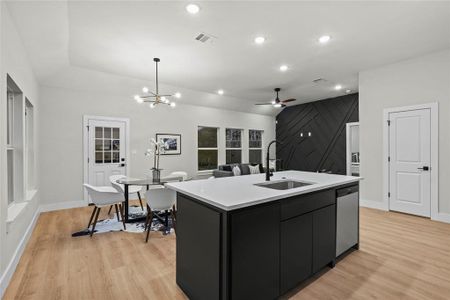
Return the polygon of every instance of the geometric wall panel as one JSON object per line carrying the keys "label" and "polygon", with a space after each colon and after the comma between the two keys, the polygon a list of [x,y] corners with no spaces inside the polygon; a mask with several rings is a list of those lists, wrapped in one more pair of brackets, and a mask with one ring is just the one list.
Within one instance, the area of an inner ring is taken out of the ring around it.
{"label": "geometric wall panel", "polygon": [[[283,143],[276,145],[277,156],[283,169],[288,170],[292,170],[330,172],[336,174],[346,174],[346,123],[359,121],[358,106],[358,93],[307,103],[286,108],[277,115],[276,138]],[[312,136],[307,136],[310,131]]]}

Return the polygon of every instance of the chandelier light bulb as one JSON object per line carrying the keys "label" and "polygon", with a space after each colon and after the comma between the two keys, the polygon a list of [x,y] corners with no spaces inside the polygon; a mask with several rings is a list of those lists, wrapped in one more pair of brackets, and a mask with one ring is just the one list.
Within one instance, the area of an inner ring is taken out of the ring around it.
{"label": "chandelier light bulb", "polygon": [[146,87],[143,87],[142,90],[144,93],[148,93],[149,91],[150,90]]}
{"label": "chandelier light bulb", "polygon": [[180,92],[176,92],[174,95],[175,98],[181,98],[181,93]]}
{"label": "chandelier light bulb", "polygon": [[173,103],[170,103],[170,107],[175,108],[176,107],[176,103],[175,102],[171,102]]}
{"label": "chandelier light bulb", "polygon": [[155,107],[155,103],[152,103],[148,106],[152,109]]}

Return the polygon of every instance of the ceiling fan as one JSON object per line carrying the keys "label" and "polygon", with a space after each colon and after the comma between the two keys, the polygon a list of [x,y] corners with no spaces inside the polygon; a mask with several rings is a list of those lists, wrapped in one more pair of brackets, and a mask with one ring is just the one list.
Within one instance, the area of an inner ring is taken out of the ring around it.
{"label": "ceiling fan", "polygon": [[[156,66],[156,80],[155,84],[156,88],[156,92],[152,92],[146,87],[142,88],[144,95],[135,95],[134,98],[138,103],[149,102],[150,104],[150,108],[154,108],[156,105],[161,104],[169,105],[171,107],[175,107],[177,103],[173,102],[171,102],[166,98],[172,96],[174,96],[169,94],[165,95],[159,93],[158,69],[158,64],[161,60],[158,58],[154,58],[153,61],[155,62]],[[180,98],[176,95],[180,93],[176,93],[174,97]]]}
{"label": "ceiling fan", "polygon": [[291,99],[281,100],[279,98],[279,93],[281,90],[281,88],[275,88],[274,90],[276,93],[276,99],[269,103],[259,103],[254,105],[271,105],[276,108],[282,107],[286,107],[285,103],[296,101],[296,99],[290,98]]}

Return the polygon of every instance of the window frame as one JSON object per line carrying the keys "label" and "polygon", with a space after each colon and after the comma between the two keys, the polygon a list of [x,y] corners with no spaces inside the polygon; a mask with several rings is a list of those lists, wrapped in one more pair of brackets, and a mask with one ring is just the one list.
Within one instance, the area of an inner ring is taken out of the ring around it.
{"label": "window frame", "polygon": [[[236,128],[225,128],[225,164],[241,164],[243,161],[243,137],[244,129]],[[240,131],[240,147],[227,147],[227,131],[229,130],[236,130]],[[227,153],[228,151],[232,151],[235,150],[239,150],[241,154],[240,155],[240,161],[238,162],[228,162],[227,159]]]}
{"label": "window frame", "polygon": [[[206,173],[210,173],[214,170],[218,168],[219,162],[219,129],[221,128],[214,126],[206,126],[198,125],[197,128],[197,171],[199,174]],[[207,151],[212,150],[216,151],[217,162],[217,166],[213,169],[209,169],[201,170],[199,164],[199,151],[203,151],[205,150]],[[212,128],[216,130],[216,147],[200,147],[199,144],[199,129],[202,128]]]}

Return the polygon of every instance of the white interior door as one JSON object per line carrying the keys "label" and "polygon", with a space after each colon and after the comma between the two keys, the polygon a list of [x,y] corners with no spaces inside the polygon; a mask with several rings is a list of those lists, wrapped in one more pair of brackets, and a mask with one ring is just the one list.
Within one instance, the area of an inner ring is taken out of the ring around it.
{"label": "white interior door", "polygon": [[127,140],[126,131],[127,122],[120,120],[105,120],[89,119],[88,122],[88,173],[88,183],[95,186],[101,186],[110,185],[109,178],[112,175],[127,174],[127,145],[126,147]]}
{"label": "white interior door", "polygon": [[430,109],[421,109],[408,111],[391,113],[389,115],[390,124],[389,129],[389,155],[390,159],[389,170],[389,209],[393,210],[428,217],[430,217],[431,189],[431,178],[430,174],[431,166],[431,142]]}

